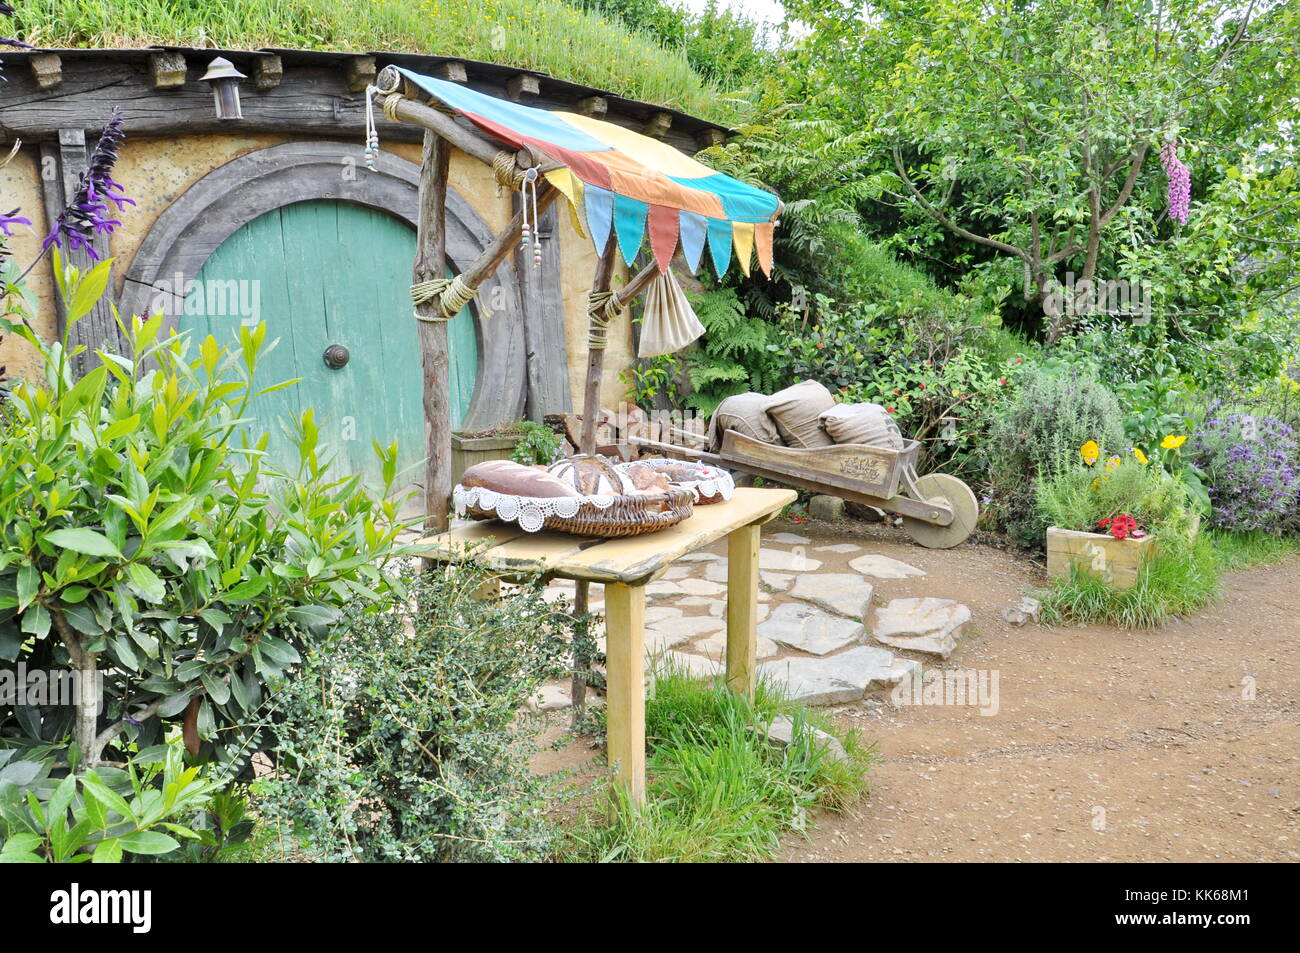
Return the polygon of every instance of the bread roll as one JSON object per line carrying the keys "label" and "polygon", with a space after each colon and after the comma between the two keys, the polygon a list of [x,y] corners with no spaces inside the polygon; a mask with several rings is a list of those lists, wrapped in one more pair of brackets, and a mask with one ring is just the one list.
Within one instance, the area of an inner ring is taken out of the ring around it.
{"label": "bread roll", "polygon": [[505,460],[493,460],[477,464],[467,469],[462,476],[460,482],[463,487],[479,487],[510,495],[543,498],[576,497],[581,495],[577,490],[556,477],[542,470]]}

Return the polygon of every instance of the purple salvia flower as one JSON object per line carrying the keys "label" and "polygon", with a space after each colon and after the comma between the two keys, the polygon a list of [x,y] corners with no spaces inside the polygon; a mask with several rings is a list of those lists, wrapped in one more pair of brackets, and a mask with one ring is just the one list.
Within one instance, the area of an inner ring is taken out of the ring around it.
{"label": "purple salvia flower", "polygon": [[21,209],[15,208],[8,213],[0,213],[0,230],[5,236],[12,237],[13,233],[10,229],[15,225],[25,225],[29,226],[32,224],[30,220],[17,214]]}
{"label": "purple salvia flower", "polygon": [[120,107],[115,107],[81,177],[78,189],[72,201],[58,217],[50,233],[43,242],[42,249],[54,245],[71,250],[81,248],[92,260],[98,257],[91,244],[95,233],[110,234],[121,225],[121,221],[109,217],[109,201],[119,210],[136,203],[122,193],[122,186],[111,178],[118,155],[118,149],[124,137]]}
{"label": "purple salvia flower", "polygon": [[1160,156],[1167,178],[1167,200],[1170,219],[1181,225],[1187,224],[1190,207],[1190,170],[1179,158],[1176,141],[1169,141],[1161,148]]}
{"label": "purple salvia flower", "polygon": [[7,213],[0,212],[0,269],[3,269],[8,256],[8,249],[2,237],[13,237],[11,228],[16,225],[31,225],[30,219],[17,215],[20,209],[16,208]]}

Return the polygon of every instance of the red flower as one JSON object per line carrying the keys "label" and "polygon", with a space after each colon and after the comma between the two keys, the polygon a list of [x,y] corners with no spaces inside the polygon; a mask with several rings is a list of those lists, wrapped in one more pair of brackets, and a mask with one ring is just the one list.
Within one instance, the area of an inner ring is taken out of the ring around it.
{"label": "red flower", "polygon": [[924,390],[927,386],[923,383],[918,384],[919,389]]}
{"label": "red flower", "polygon": [[1023,358],[1019,357],[1015,360],[1015,364],[1019,364],[1023,363]]}
{"label": "red flower", "polygon": [[999,385],[1004,385],[1007,383],[1007,379],[1004,377],[999,379]]}
{"label": "red flower", "polygon": [[886,412],[891,414],[895,412],[895,408],[891,407],[887,407],[889,408],[886,408]]}
{"label": "red flower", "polygon": [[1137,521],[1130,514],[1122,514],[1103,520],[1098,524],[1098,528],[1103,529],[1109,528],[1110,534],[1118,540],[1125,540],[1130,534],[1139,533]]}
{"label": "red flower", "polygon": [[823,349],[825,348],[825,344],[823,343],[819,342],[814,345],[818,349]]}

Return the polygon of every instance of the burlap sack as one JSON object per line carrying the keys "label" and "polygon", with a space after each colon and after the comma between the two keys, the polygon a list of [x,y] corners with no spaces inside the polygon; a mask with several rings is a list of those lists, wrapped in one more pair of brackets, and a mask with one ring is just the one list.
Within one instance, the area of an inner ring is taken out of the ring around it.
{"label": "burlap sack", "polygon": [[896,423],[881,405],[870,403],[839,404],[821,414],[820,419],[823,428],[836,444],[857,444],[896,450],[902,450],[904,440]]}
{"label": "burlap sack", "polygon": [[695,313],[673,272],[669,269],[658,274],[645,293],[637,357],[644,358],[674,353],[686,347],[706,332]]}
{"label": "burlap sack", "polygon": [[744,393],[727,398],[721,403],[712,416],[707,437],[710,449],[715,453],[720,449],[724,433],[731,430],[766,443],[779,444],[780,439],[774,423],[763,408],[769,399],[766,395],[755,393]]}
{"label": "burlap sack", "polygon": [[781,391],[768,398],[764,408],[772,418],[783,442],[788,446],[802,448],[814,448],[832,445],[834,442],[820,426],[820,414],[836,406],[834,398],[824,386],[812,380],[806,380]]}

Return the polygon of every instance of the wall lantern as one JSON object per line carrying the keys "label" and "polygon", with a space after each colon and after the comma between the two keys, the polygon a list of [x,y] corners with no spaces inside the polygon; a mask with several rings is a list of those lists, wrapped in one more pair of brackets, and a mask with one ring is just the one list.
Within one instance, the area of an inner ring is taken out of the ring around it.
{"label": "wall lantern", "polygon": [[217,57],[210,62],[207,72],[201,77],[201,81],[210,83],[213,90],[216,115],[219,120],[242,119],[238,84],[247,76],[237,70],[229,60],[223,57]]}

